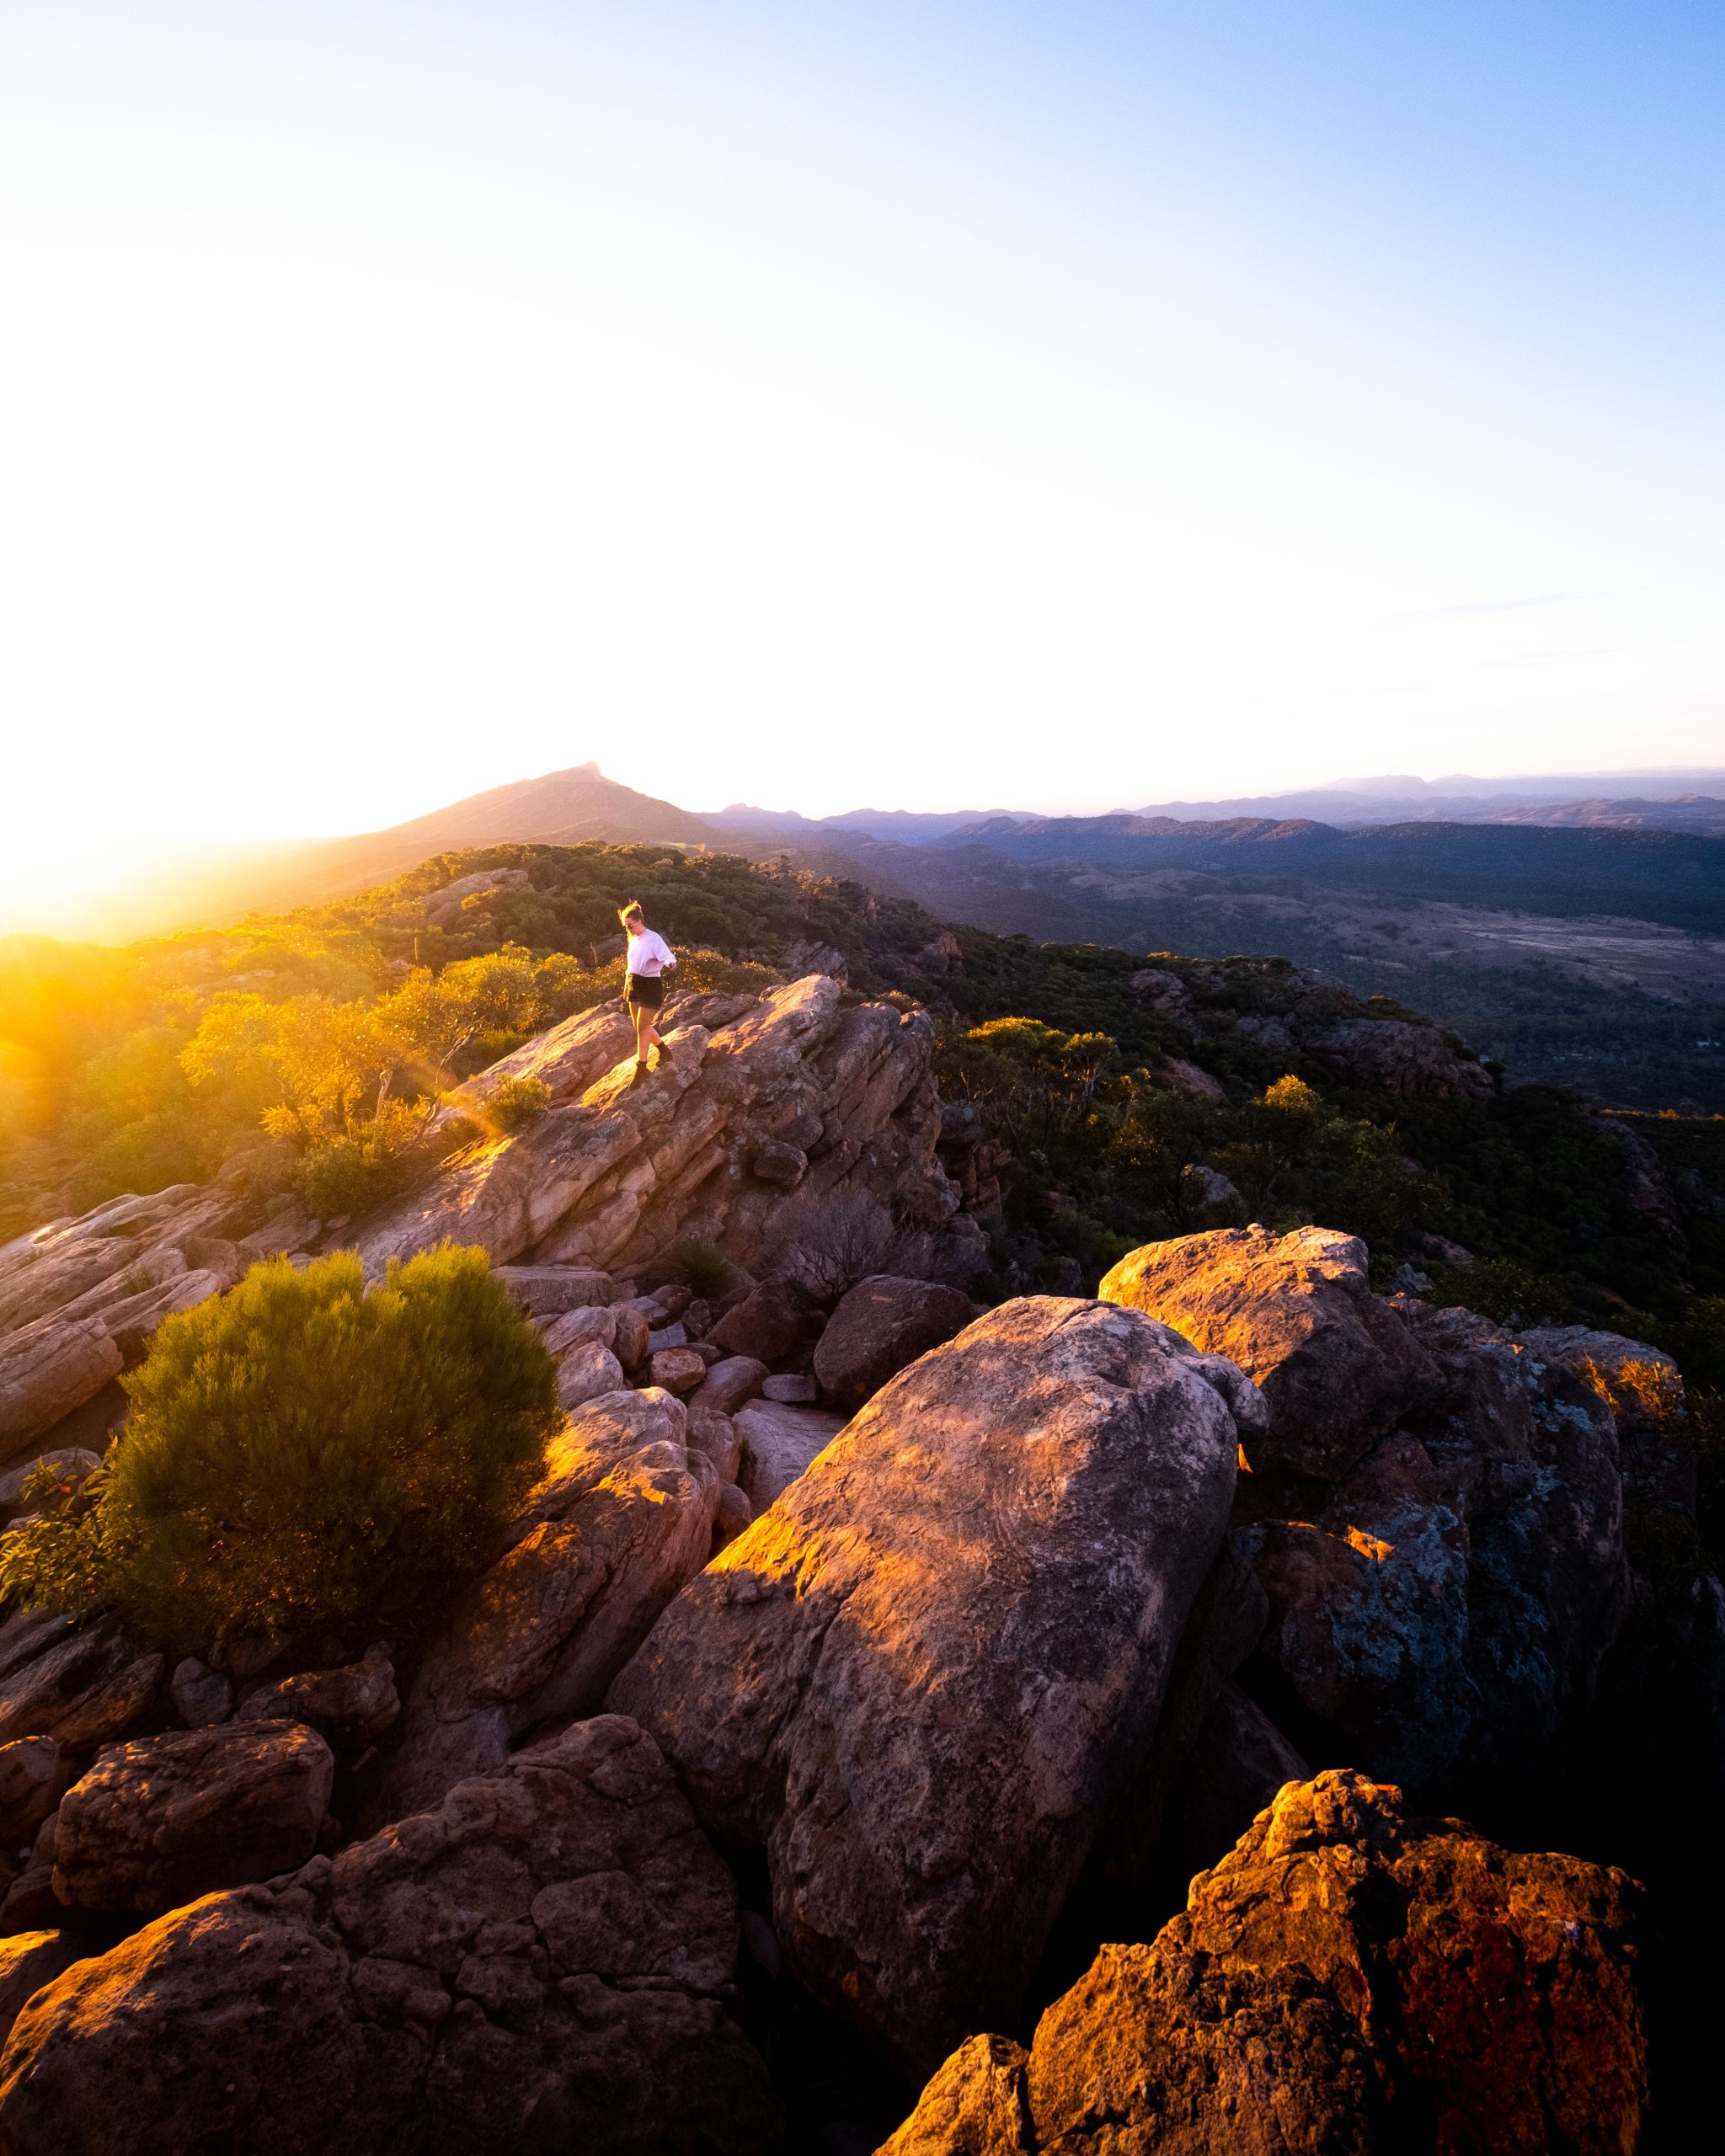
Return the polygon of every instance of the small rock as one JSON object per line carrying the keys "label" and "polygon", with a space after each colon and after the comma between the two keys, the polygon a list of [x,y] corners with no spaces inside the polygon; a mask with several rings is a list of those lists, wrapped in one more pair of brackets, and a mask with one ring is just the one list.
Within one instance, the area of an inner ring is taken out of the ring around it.
{"label": "small rock", "polygon": [[709,1365],[704,1382],[691,1400],[691,1406],[709,1407],[729,1416],[761,1391],[768,1375],[766,1365],[755,1358],[739,1355],[719,1358]]}
{"label": "small rock", "polygon": [[882,1274],[862,1280],[839,1301],[814,1352],[814,1374],[825,1393],[841,1406],[857,1408],[916,1358],[950,1340],[976,1315],[975,1307],[960,1290],[927,1282]]}
{"label": "small rock", "polygon": [[740,1487],[734,1484],[726,1484],[720,1486],[714,1520],[713,1548],[715,1554],[734,1539],[752,1524],[754,1514],[749,1498]]}
{"label": "small rock", "polygon": [[813,1309],[812,1299],[785,1279],[765,1280],[753,1289],[711,1328],[710,1337],[729,1354],[745,1354],[769,1364],[782,1360],[799,1341]]}
{"label": "small rock", "polygon": [[595,1341],[607,1349],[613,1348],[617,1331],[618,1317],[613,1308],[600,1305],[586,1305],[568,1311],[545,1321],[542,1338],[547,1353],[557,1358],[579,1345]]}
{"label": "small rock", "polygon": [[750,1151],[750,1164],[754,1174],[763,1182],[787,1190],[794,1188],[802,1180],[808,1169],[807,1155],[795,1146],[773,1139],[759,1139]]}
{"label": "small rock", "polygon": [[690,1448],[702,1451],[712,1460],[720,1483],[737,1481],[742,1458],[743,1438],[732,1417],[703,1404],[701,1389],[689,1397],[686,1440]]}
{"label": "small rock", "polygon": [[608,1305],[614,1300],[617,1289],[609,1273],[591,1267],[503,1266],[495,1267],[494,1277],[506,1288],[520,1308],[531,1315],[562,1313],[580,1307]]}
{"label": "small rock", "polygon": [[685,1347],[670,1347],[653,1353],[649,1364],[651,1383],[677,1397],[688,1394],[702,1385],[707,1376],[707,1366],[701,1355]]}
{"label": "small rock", "polygon": [[633,1302],[616,1305],[613,1351],[625,1372],[634,1372],[646,1358],[649,1352],[649,1321],[642,1306]]}
{"label": "small rock", "polygon": [[596,1398],[625,1386],[624,1368],[617,1356],[597,1340],[588,1340],[575,1347],[562,1358],[558,1365],[558,1397],[566,1414]]}
{"label": "small rock", "polygon": [[687,1333],[682,1324],[677,1321],[655,1328],[649,1326],[648,1346],[649,1356],[667,1349],[684,1348],[688,1345]]}
{"label": "small rock", "polygon": [[336,1668],[306,1673],[289,1678],[248,1697],[235,1718],[239,1723],[278,1719],[306,1724],[334,1744],[352,1748],[374,1740],[395,1722],[401,1710],[389,1654],[377,1647],[360,1662]]}
{"label": "small rock", "polygon": [[233,1684],[223,1673],[213,1670],[195,1657],[187,1657],[177,1665],[170,1680],[170,1694],[184,1723],[190,1728],[203,1728],[226,1721],[233,1709]]}
{"label": "small rock", "polygon": [[12,1849],[29,1840],[55,1806],[61,1774],[61,1748],[52,1737],[29,1737],[0,1746],[0,1848]]}

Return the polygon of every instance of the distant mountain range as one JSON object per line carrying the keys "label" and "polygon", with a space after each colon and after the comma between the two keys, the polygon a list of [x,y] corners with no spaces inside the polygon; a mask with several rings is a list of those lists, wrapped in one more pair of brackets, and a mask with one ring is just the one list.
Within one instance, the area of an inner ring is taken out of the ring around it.
{"label": "distant mountain range", "polygon": [[[1135,880],[1178,871],[1268,892],[1314,884],[1386,899],[1511,906],[1552,916],[1613,913],[1702,934],[1725,929],[1725,771],[1709,773],[1722,795],[1691,792],[1670,800],[1599,792],[1602,782],[1648,774],[1583,774],[1572,780],[1372,779],[1290,794],[1091,816],[859,810],[820,819],[738,804],[704,815],[617,783],[593,762],[481,792],[389,829],[339,839],[208,852],[116,894],[93,928],[120,937],[336,899],[382,883],[439,852],[504,843],[665,842],[765,854],[787,851],[806,865],[858,874],[883,888],[913,893],[950,917],[1051,935],[1102,934],[1096,898],[1071,888],[1074,872]],[[1439,818],[1438,803],[1465,807],[1467,814]],[[1535,787],[1551,798],[1541,806],[1520,798]],[[982,889],[995,893],[980,916]]]}
{"label": "distant mountain range", "polygon": [[[1141,818],[1211,824],[1242,819],[1306,819],[1344,827],[1416,821],[1491,822],[1664,828],[1725,836],[1725,767],[1674,767],[1665,770],[1477,779],[1462,774],[1430,782],[1403,774],[1345,781],[1301,790],[1216,800],[1163,802],[1125,813]],[[925,814],[863,809],[820,819],[739,803],[709,814],[707,820],[724,830],[754,835],[814,839],[862,835],[914,845],[936,843],[957,835],[982,838],[1009,813],[1000,809]],[[1655,796],[1625,798],[1623,789],[1658,786]],[[1025,825],[1046,820],[1032,814],[1012,814],[1009,820]],[[1677,788],[1717,787],[1717,795]]]}
{"label": "distant mountain range", "polygon": [[[1190,803],[1097,816],[874,811],[819,819],[737,805],[705,815],[618,784],[591,763],[481,793],[386,830],[336,840],[212,852],[116,894],[84,931],[123,939],[340,899],[387,883],[430,857],[504,844],[648,843],[729,851],[854,879],[884,894],[913,897],[941,919],[1039,940],[1205,956],[1281,955],[1325,971],[1359,992],[1387,991],[1439,1015],[1526,1074],[1552,1076],[1631,1106],[1725,1103],[1725,771],[1681,776],[1712,783],[1666,800],[1648,789],[1679,775],[1597,775],[1534,782],[1374,780],[1243,802]],[[1518,800],[1514,789],[1537,785],[1545,802]]]}

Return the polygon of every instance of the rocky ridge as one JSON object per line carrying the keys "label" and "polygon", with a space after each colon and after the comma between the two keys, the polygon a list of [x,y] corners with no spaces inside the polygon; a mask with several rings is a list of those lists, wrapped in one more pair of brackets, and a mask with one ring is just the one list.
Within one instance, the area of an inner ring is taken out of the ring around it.
{"label": "rocky ridge", "polygon": [[[1202,2149],[1252,2120],[1256,2147],[1391,2150],[1415,2131],[1495,2151],[1634,2147],[1648,2095],[1633,1886],[1572,1858],[1514,1855],[1434,1808],[1533,1809],[1564,1779],[1630,1598],[1622,1489],[1648,1465],[1645,1348],[1605,1333],[1522,1334],[1370,1288],[1363,1246],[1327,1230],[1228,1230],[1135,1251],[1092,1298],[1024,1296],[985,1315],[949,1285],[888,1275],[824,1299],[782,1266],[798,1197],[862,1193],[961,1256],[975,1233],[934,1155],[941,1122],[919,1022],[815,981],[760,998],[692,1000],[666,1069],[638,1086],[617,1070],[616,1012],[585,1012],[473,1082],[470,1117],[504,1074],[541,1075],[552,1107],[451,1158],[410,1199],[345,1237],[282,1215],[229,1248],[356,1244],[374,1267],[450,1235],[483,1243],[558,1359],[569,1422],[504,1545],[423,1644],[291,1658],[216,1641],[172,1671],[114,1622],[15,1613],[0,1625],[0,1814],[13,1854],[0,1995],[20,2017],[0,2059],[0,2156],[174,2148],[201,2137],[251,2152],[505,2147],[773,2148],[779,2133],[755,1998],[805,1993],[909,2071],[935,2075],[893,2146],[915,2150]],[[221,1276],[184,1222],[246,1223],[222,1190],[59,1228],[0,1253],[22,1331],[84,1326],[118,1235]],[[1011,2036],[1055,1929],[1097,1879],[1143,1886],[1167,1869],[1203,1870],[1183,1918],[1115,1940],[1023,2049]],[[671,1242],[699,1233],[747,1268],[725,1297],[643,1284]],[[721,1848],[745,1880],[753,1988],[736,1991],[737,1892]],[[1482,2024],[1470,1969],[1504,1987]]]}

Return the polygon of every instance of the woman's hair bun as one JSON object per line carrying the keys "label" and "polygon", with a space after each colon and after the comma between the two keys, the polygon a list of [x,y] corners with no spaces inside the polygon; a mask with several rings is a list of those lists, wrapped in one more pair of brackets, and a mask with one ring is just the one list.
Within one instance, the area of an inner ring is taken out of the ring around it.
{"label": "woman's hair bun", "polygon": [[618,918],[621,922],[626,923],[631,916],[638,916],[641,915],[642,909],[638,901],[631,900],[618,909]]}

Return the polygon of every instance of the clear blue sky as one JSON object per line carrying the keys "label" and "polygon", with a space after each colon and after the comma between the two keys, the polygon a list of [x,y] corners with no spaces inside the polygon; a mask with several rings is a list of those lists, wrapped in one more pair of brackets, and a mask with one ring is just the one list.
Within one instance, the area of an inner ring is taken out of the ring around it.
{"label": "clear blue sky", "polygon": [[1119,806],[1391,770],[1499,771],[1724,760],[1725,8],[1661,4],[589,4],[59,2],[0,6],[0,428],[6,787],[0,846],[15,881],[86,846],[116,860],[143,831],[252,836],[371,826],[510,778],[582,760],[688,804]]}

